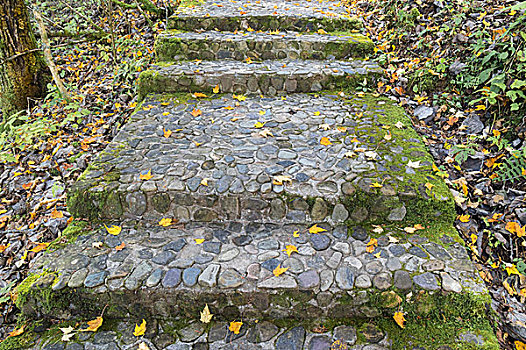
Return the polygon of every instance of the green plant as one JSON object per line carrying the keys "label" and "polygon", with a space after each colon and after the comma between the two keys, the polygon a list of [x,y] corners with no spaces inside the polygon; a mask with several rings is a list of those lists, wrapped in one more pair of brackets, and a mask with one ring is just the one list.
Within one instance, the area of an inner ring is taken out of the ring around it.
{"label": "green plant", "polygon": [[500,181],[514,181],[518,179],[526,176],[526,147],[518,150],[510,150],[510,156],[506,157],[499,167],[497,171],[498,179]]}
{"label": "green plant", "polygon": [[0,288],[0,304],[3,304],[7,302],[11,299],[10,297],[10,293],[13,286],[14,286],[14,282],[11,282],[2,288]]}

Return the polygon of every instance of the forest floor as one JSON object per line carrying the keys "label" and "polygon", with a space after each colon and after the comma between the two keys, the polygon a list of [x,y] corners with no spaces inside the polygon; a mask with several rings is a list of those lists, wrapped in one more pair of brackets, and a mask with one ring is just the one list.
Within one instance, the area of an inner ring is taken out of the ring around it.
{"label": "forest floor", "polygon": [[[375,58],[385,69],[385,76],[374,93],[394,98],[412,114],[414,127],[424,138],[436,162],[437,171],[454,191],[458,214],[457,227],[468,245],[492,296],[500,317],[497,335],[504,349],[523,349],[526,342],[526,311],[523,304],[526,297],[525,229],[526,217],[524,178],[526,163],[522,151],[524,140],[524,85],[520,85],[526,74],[524,50],[526,41],[524,6],[513,8],[517,1],[474,0],[468,7],[464,2],[391,0],[378,3],[371,1],[350,1],[349,5],[361,14],[370,35],[377,45]],[[52,37],[53,55],[72,98],[66,102],[52,86],[45,101],[35,101],[30,113],[11,119],[0,134],[0,306],[0,338],[4,338],[15,328],[17,313],[10,292],[26,275],[29,263],[52,242],[64,240],[62,232],[73,219],[66,209],[66,192],[98,152],[104,149],[137,106],[135,87],[136,75],[154,61],[153,50],[154,39],[164,28],[165,19],[140,10],[105,7],[88,0],[75,9],[60,0],[52,9],[45,2],[37,5],[46,18],[49,32],[69,35]]]}

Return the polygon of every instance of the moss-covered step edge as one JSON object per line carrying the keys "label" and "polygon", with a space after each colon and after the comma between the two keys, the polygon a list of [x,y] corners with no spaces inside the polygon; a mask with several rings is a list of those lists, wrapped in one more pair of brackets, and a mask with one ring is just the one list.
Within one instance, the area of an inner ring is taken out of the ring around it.
{"label": "moss-covered step edge", "polygon": [[[389,335],[395,350],[422,345],[426,350],[437,349],[446,344],[453,349],[499,349],[494,332],[496,316],[490,305],[491,301],[489,295],[470,292],[459,293],[425,292],[408,293],[395,290],[369,292],[362,290],[334,296],[332,305],[327,305],[327,295],[323,293],[317,295],[311,292],[285,291],[272,294],[255,293],[245,294],[233,292],[223,293],[171,295],[152,294],[145,290],[134,292],[114,294],[95,294],[84,289],[68,289],[57,292],[52,290],[52,285],[58,280],[58,274],[53,272],[43,272],[36,275],[30,275],[16,290],[18,294],[17,305],[22,311],[19,322],[29,324],[23,336],[0,343],[0,350],[29,348],[35,336],[31,326],[43,321],[47,324],[51,320],[62,322],[61,327],[98,317],[104,309],[105,326],[101,330],[110,330],[115,321],[129,320],[139,322],[142,318],[150,322],[154,319],[171,325],[174,335],[188,324],[199,319],[200,312],[207,303],[214,316],[212,323],[223,321],[241,320],[248,325],[255,322],[269,321],[281,328],[289,328],[302,324],[307,330],[322,325],[329,330],[341,324],[353,325],[359,330],[365,323],[374,323]],[[466,332],[482,336],[485,342],[482,346],[458,341],[458,335]],[[404,330],[397,325],[392,318],[396,311],[403,311],[406,321]],[[286,306],[294,313],[286,315],[278,311]],[[316,299],[321,306],[314,306],[308,302]],[[47,335],[57,336],[61,332],[52,332]]]}
{"label": "moss-covered step edge", "polygon": [[232,16],[222,16],[220,17],[211,15],[209,17],[186,15],[181,16],[176,14],[168,19],[167,29],[172,29],[184,31],[209,30],[229,31],[244,30],[250,28],[263,31],[268,30],[281,30],[303,32],[316,32],[321,29],[327,32],[345,31],[358,30],[363,28],[363,22],[358,18],[342,16],[338,18],[323,18],[288,16],[284,15]]}
{"label": "moss-covered step edge", "polygon": [[[195,75],[189,74],[175,76],[163,73],[163,69],[178,63],[164,62],[159,62],[151,68],[140,73],[137,82],[137,91],[141,100],[151,93],[156,94],[166,94],[195,92],[212,93],[218,84],[221,93],[254,94],[252,95],[268,94],[270,90],[266,91],[259,90],[250,92],[247,82],[248,77],[233,77],[244,80],[239,82],[235,81],[228,86],[223,86],[218,77],[214,78],[220,82],[211,84],[207,81],[202,81],[201,75],[199,75],[199,86],[195,81]],[[321,73],[306,77],[290,77],[290,79],[297,78],[297,83],[294,90],[287,90],[284,85],[276,90],[279,95],[294,93],[321,93],[314,88],[318,82],[321,87],[321,91],[346,90],[367,86],[374,86],[383,73],[381,69],[377,68],[364,68],[366,72],[362,73],[335,75],[325,75]],[[275,74],[272,73],[255,76],[259,87],[265,87],[267,90],[271,85],[271,79]]]}
{"label": "moss-covered step edge", "polygon": [[[235,41],[226,39],[222,40],[219,33],[210,32],[210,36],[201,38],[186,38],[183,32],[175,30],[168,30],[157,37],[155,44],[156,61],[204,60],[214,60],[228,58],[242,61],[248,58],[253,60],[294,59],[326,59],[331,56],[337,59],[356,58],[363,58],[373,53],[375,45],[367,36],[350,32],[346,33],[338,32],[339,33],[316,34],[322,40],[302,42],[302,36],[310,33],[300,33],[297,37],[275,40],[257,40],[264,39],[267,33],[260,33],[261,38],[253,36],[246,37],[241,34],[236,34],[243,40]],[[333,37],[330,42],[322,37]]]}

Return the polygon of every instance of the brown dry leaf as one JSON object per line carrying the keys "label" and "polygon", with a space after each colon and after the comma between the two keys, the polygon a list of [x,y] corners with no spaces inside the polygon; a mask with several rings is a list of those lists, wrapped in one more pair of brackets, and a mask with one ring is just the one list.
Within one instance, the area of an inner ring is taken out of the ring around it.
{"label": "brown dry leaf", "polygon": [[88,328],[80,330],[83,331],[87,331],[96,332],[101,326],[103,322],[103,318],[100,316],[95,319],[87,322],[88,326]]}
{"label": "brown dry leaf", "polygon": [[266,138],[269,137],[273,137],[273,135],[270,129],[266,128],[264,129],[263,130],[259,132],[259,135]]}
{"label": "brown dry leaf", "polygon": [[395,321],[401,328],[405,328],[405,324],[406,320],[403,312],[395,312],[394,316],[393,317]]}
{"label": "brown dry leaf", "polygon": [[286,268],[281,267],[281,264],[280,264],[273,270],[273,274],[276,276],[280,276],[281,275],[289,269],[288,267]]}

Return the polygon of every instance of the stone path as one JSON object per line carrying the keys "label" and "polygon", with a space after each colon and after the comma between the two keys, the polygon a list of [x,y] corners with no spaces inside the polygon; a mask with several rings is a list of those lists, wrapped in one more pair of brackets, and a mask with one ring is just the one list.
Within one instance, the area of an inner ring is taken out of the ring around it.
{"label": "stone path", "polygon": [[[453,198],[432,164],[432,159],[403,111],[391,101],[364,92],[382,72],[378,66],[365,58],[374,46],[366,37],[355,32],[361,23],[332,1],[289,1],[221,2],[206,1],[200,7],[187,7],[168,21],[171,29],[159,37],[156,47],[159,63],[139,77],[139,91],[146,97],[133,116],[68,193],[69,212],[91,224],[91,230],[74,229],[79,236],[35,261],[29,278],[19,292],[19,306],[28,318],[70,322],[103,313],[110,322],[92,336],[82,332],[69,342],[60,341],[60,331],[53,327],[35,340],[34,349],[137,349],[142,341],[151,349],[362,349],[429,349],[457,344],[490,349],[497,343],[485,315],[487,292],[452,223],[455,216]],[[131,336],[135,320],[147,319],[148,331],[144,338]],[[392,318],[395,312],[405,312],[410,321],[406,330],[397,326]],[[199,314],[207,304],[214,316],[211,324],[199,323]],[[235,319],[244,323],[238,335],[226,328]],[[120,232],[108,232],[111,225],[119,226]],[[438,322],[442,327],[427,327]]]}

